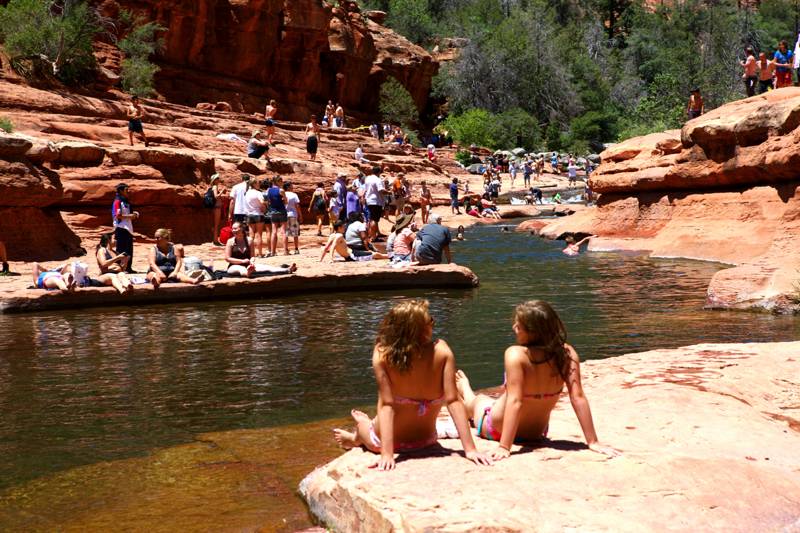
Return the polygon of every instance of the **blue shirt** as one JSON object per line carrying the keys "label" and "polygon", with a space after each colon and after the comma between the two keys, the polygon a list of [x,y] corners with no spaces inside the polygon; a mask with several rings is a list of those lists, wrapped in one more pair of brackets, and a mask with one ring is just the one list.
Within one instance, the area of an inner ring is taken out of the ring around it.
{"label": "blue shirt", "polygon": [[451,236],[448,228],[440,224],[426,224],[417,234],[416,238],[419,242],[416,251],[417,256],[429,262],[436,263],[441,263],[442,259],[443,248],[451,243]]}
{"label": "blue shirt", "polygon": [[[792,64],[793,55],[792,51],[787,49],[786,54],[782,54],[779,50],[775,52],[773,60],[777,63]],[[785,72],[789,71],[789,68],[785,67],[778,67],[775,69],[779,72]]]}
{"label": "blue shirt", "polygon": [[458,188],[457,184],[453,183],[450,184],[449,190],[451,199],[457,200],[458,196]]}
{"label": "blue shirt", "polygon": [[287,212],[281,196],[281,190],[278,186],[274,185],[268,189],[266,194],[269,204],[269,208],[271,212],[283,213]]}

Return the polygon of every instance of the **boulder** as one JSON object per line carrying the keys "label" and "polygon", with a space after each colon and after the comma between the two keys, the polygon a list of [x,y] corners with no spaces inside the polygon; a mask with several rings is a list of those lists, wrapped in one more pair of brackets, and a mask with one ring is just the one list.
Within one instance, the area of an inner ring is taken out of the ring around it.
{"label": "boulder", "polygon": [[[310,473],[299,487],[313,514],[332,530],[353,532],[392,531],[583,531],[657,531],[665,528],[686,531],[795,531],[800,523],[800,471],[797,467],[797,450],[800,445],[800,384],[793,376],[800,375],[799,343],[739,344],[708,344],[621,356],[582,364],[584,386],[601,441],[622,450],[622,456],[610,459],[585,448],[582,432],[567,398],[562,398],[551,416],[547,441],[513,447],[511,456],[491,467],[474,465],[463,457],[458,439],[441,439],[441,447],[400,456],[395,470],[383,473],[371,467],[377,456],[357,448]],[[496,443],[477,438],[477,447],[484,452],[496,448]],[[544,500],[537,495],[544,489]]]}
{"label": "boulder", "polygon": [[[46,169],[37,167],[27,162],[18,161],[13,162],[0,159],[0,207],[44,207],[54,204],[62,197],[63,191],[58,175]],[[7,236],[0,233],[0,241]]]}
{"label": "boulder", "polygon": [[94,144],[82,142],[65,141],[56,144],[59,155],[57,163],[63,166],[71,166],[86,167],[97,166],[101,164],[105,156],[105,149]]}
{"label": "boulder", "polygon": [[4,134],[0,132],[0,158],[7,159],[17,159],[25,155],[32,146],[32,143],[27,139],[11,134]]}

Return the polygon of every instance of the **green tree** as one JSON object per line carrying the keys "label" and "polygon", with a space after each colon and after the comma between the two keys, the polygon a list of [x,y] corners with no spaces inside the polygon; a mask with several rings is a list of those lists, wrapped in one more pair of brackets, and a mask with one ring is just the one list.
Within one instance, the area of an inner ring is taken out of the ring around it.
{"label": "green tree", "polygon": [[393,77],[389,77],[381,86],[379,107],[383,121],[403,125],[405,129],[410,125],[415,124],[419,117],[417,108],[411,95],[399,81]]}
{"label": "green tree", "polygon": [[150,57],[162,48],[164,42],[157,35],[165,29],[154,22],[145,22],[141,19],[134,17],[128,12],[123,11],[120,16],[120,23],[126,36],[118,41],[118,47],[126,55],[122,63],[121,77],[123,89],[132,94],[142,97],[152,96],[154,90],[154,77],[159,68],[150,61]]}
{"label": "green tree", "polygon": [[422,43],[429,39],[434,33],[434,23],[428,11],[428,0],[389,0],[389,14],[387,20],[387,25],[413,42],[418,43]]}
{"label": "green tree", "polygon": [[75,83],[87,78],[94,71],[96,64],[92,49],[92,39],[103,27],[104,22],[94,9],[83,0],[10,0],[5,7],[0,8],[0,38],[11,58],[13,66],[23,74],[34,77],[51,75],[67,83]]}

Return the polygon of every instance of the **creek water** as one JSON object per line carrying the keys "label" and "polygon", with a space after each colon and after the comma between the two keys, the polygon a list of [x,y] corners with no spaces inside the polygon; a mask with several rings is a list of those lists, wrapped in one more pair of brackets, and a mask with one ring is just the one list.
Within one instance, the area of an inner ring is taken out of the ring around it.
{"label": "creek water", "polygon": [[191,441],[196,433],[275,426],[345,416],[351,407],[373,404],[375,389],[370,363],[372,339],[384,312],[401,297],[424,297],[430,299],[436,334],[451,343],[459,363],[477,387],[495,386],[502,378],[502,351],[512,340],[510,315],[515,304],[534,297],[552,302],[566,323],[569,339],[583,359],[612,357],[619,354],[705,342],[793,341],[799,334],[798,322],[790,317],[734,312],[715,312],[702,310],[707,283],[721,265],[683,260],[658,260],[639,255],[589,252],[573,258],[560,253],[564,243],[544,241],[524,233],[504,232],[497,225],[469,229],[466,241],[453,244],[455,260],[473,269],[482,280],[479,289],[305,295],[272,300],[91,310],[0,316],[0,489],[78,465],[141,455],[153,449]]}

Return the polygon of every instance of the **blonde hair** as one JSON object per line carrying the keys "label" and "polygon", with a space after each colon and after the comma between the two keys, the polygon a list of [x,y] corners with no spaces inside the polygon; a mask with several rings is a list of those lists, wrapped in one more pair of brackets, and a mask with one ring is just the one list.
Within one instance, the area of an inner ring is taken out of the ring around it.
{"label": "blonde hair", "polygon": [[262,133],[260,129],[257,129],[253,131],[252,137],[254,138],[258,136]]}
{"label": "blonde hair", "polygon": [[426,329],[432,322],[429,312],[429,304],[427,300],[421,300],[414,299],[404,301],[394,306],[385,316],[379,328],[376,340],[376,345],[380,351],[382,358],[391,366],[402,372],[407,371],[411,366],[413,358],[419,354],[423,345],[429,341]]}
{"label": "blonde hair", "polygon": [[160,228],[156,230],[154,234],[156,239],[157,238],[165,238],[169,240],[171,239],[171,229]]}
{"label": "blonde hair", "polygon": [[540,300],[531,300],[518,305],[514,312],[514,319],[530,337],[526,348],[542,350],[545,354],[545,360],[550,361],[563,379],[566,382],[570,368],[570,360],[565,345],[567,336],[565,326],[554,309],[547,302]]}

